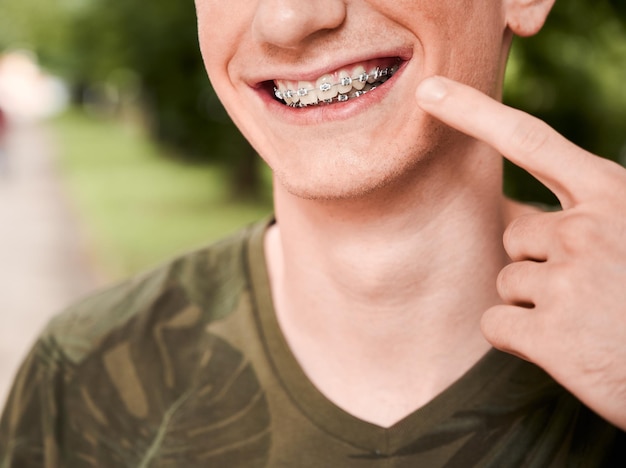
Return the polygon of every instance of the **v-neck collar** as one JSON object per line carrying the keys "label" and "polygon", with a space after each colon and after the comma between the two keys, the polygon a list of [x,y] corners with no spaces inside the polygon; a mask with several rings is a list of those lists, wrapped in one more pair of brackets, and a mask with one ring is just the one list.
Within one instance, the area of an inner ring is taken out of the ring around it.
{"label": "v-neck collar", "polygon": [[446,426],[446,421],[462,409],[470,408],[472,401],[488,386],[509,376],[510,372],[500,372],[511,363],[512,356],[492,349],[476,364],[455,382],[431,401],[388,428],[381,427],[355,417],[336,405],[320,392],[305,374],[288,345],[279,325],[273,305],[263,242],[265,233],[273,221],[257,224],[253,229],[248,243],[247,260],[255,312],[270,361],[278,378],[293,402],[316,426],[340,440],[370,452],[383,455],[395,453],[439,426]]}

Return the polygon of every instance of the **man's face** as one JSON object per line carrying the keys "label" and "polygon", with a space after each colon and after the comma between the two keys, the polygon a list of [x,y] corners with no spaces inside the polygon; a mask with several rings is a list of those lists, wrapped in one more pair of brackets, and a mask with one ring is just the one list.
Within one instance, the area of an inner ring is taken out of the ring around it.
{"label": "man's face", "polygon": [[196,0],[201,49],[212,84],[235,123],[273,170],[278,181],[294,194],[309,198],[349,197],[369,192],[394,180],[428,160],[438,148],[451,145],[457,136],[428,117],[415,105],[414,94],[418,83],[427,76],[439,74],[470,84],[494,96],[498,94],[504,58],[505,14],[499,0],[323,0],[312,2],[297,0]]}

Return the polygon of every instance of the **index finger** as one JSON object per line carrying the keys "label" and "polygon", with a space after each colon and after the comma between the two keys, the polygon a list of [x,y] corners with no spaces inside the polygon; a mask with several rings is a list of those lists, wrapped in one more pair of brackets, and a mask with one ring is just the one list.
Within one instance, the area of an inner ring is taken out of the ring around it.
{"label": "index finger", "polygon": [[594,187],[597,191],[597,181],[593,176],[595,156],[578,147],[566,139],[540,120],[523,112],[504,105],[473,88],[442,77],[432,77],[423,81],[418,88],[417,97],[419,106],[428,113],[461,132],[488,143],[513,163],[528,171],[550,189],[560,200],[564,208],[570,207],[584,200]]}

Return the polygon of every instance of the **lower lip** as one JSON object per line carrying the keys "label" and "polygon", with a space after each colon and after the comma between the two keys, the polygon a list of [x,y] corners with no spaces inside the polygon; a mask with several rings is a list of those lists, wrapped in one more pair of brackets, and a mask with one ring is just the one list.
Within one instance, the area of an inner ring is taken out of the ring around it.
{"label": "lower lip", "polygon": [[301,108],[296,108],[288,106],[279,102],[264,90],[256,90],[263,101],[270,111],[280,119],[290,124],[304,126],[347,120],[351,118],[382,101],[392,89],[403,72],[408,62],[403,62],[398,70],[386,82],[365,94],[361,96],[342,103],[337,103],[326,105],[312,106]]}

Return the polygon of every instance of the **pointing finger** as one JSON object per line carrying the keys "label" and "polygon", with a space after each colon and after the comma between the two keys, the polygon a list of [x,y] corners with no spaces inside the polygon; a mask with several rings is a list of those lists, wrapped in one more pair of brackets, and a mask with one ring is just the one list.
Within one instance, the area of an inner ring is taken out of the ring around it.
{"label": "pointing finger", "polygon": [[528,171],[554,192],[566,209],[586,199],[588,194],[597,192],[597,178],[593,187],[590,182],[595,177],[589,172],[595,170],[595,162],[599,159],[570,142],[540,120],[525,113],[504,105],[473,88],[442,77],[432,77],[423,81],[418,88],[417,95],[418,103],[422,109],[454,128],[491,145],[510,161]]}

